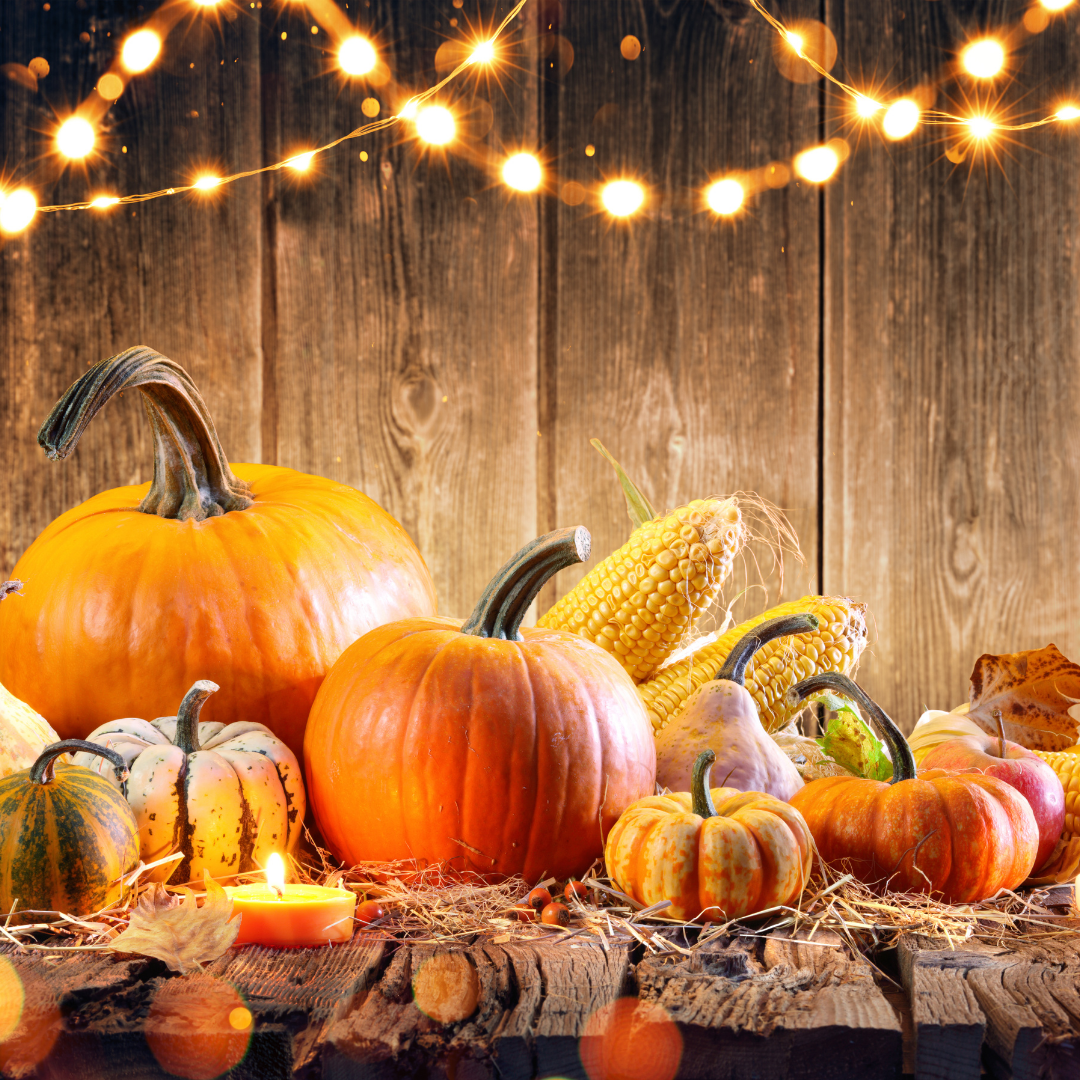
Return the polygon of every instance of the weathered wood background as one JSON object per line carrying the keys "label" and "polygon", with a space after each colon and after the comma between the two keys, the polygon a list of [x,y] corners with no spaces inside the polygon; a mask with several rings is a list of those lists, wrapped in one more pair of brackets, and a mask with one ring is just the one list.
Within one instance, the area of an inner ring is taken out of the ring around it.
{"label": "weathered wood background", "polygon": [[[599,436],[660,505],[713,493],[752,489],[790,512],[806,562],[787,560],[784,599],[811,589],[852,594],[870,604],[874,643],[860,677],[907,729],[925,704],[947,708],[962,700],[975,656],[1055,643],[1080,655],[1080,607],[1072,592],[1079,561],[1078,132],[1047,128],[1003,145],[995,160],[953,167],[933,129],[899,145],[847,131],[858,149],[824,190],[797,183],[760,194],[736,223],[701,213],[698,192],[711,175],[779,161],[846,126],[837,100],[818,85],[788,82],[772,62],[773,32],[740,0],[531,0],[513,34],[517,57],[498,82],[469,81],[454,96],[473,119],[470,155],[424,155],[392,132],[339,147],[306,179],[278,172],[202,198],[176,197],[109,212],[46,215],[0,248],[0,574],[55,515],[106,486],[149,479],[151,445],[136,399],[113,403],[66,464],[47,463],[34,435],[54,400],[86,365],[136,343],[149,344],[187,366],[204,391],[230,457],[278,463],[342,479],[369,492],[405,524],[433,568],[444,613],[467,614],[489,574],[522,542],[557,525],[588,524],[598,553],[622,542],[629,528],[610,469],[587,443]],[[6,67],[0,85],[0,168],[50,201],[153,189],[189,180],[196,164],[235,172],[356,128],[369,87],[343,84],[303,5],[224,3],[212,18],[195,13],[167,38],[161,62],[132,83],[110,112],[102,158],[57,176],[46,153],[53,116],[88,95],[126,30],[158,5],[100,0],[6,0],[0,9],[0,64],[47,58],[52,72],[35,87]],[[1021,19],[1026,0],[775,0],[777,15],[822,18],[837,35],[840,72],[913,89],[940,73],[968,34]],[[376,34],[399,85],[429,85],[439,44],[510,6],[473,0],[352,0],[349,16]],[[1022,113],[1050,108],[1080,86],[1078,17],[1073,11],[1021,41],[1004,99]],[[647,211],[627,226],[558,196],[570,180],[589,188],[624,169],[650,185]],[[493,176],[504,149],[538,146],[559,175],[553,192],[512,198]],[[636,61],[622,59],[619,41],[632,32],[644,47]],[[762,549],[762,575],[775,602],[778,582]],[[738,610],[760,610],[766,594],[752,588]],[[960,95],[956,83],[938,92],[939,108]]]}

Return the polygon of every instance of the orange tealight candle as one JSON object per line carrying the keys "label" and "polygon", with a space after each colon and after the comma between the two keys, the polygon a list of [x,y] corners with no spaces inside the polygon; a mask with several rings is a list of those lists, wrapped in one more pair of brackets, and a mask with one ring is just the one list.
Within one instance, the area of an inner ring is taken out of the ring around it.
{"label": "orange tealight candle", "polygon": [[268,860],[266,882],[225,887],[233,902],[233,911],[242,914],[240,929],[234,944],[252,943],[281,948],[314,946],[348,941],[352,938],[356,895],[348,890],[295,883],[285,884],[284,861],[275,852]]}

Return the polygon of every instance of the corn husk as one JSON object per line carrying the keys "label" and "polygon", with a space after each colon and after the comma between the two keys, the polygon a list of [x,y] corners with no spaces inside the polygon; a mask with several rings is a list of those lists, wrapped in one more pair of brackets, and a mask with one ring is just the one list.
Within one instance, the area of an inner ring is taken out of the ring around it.
{"label": "corn husk", "polygon": [[952,739],[974,735],[981,736],[985,734],[982,728],[973,721],[966,718],[968,707],[966,703],[951,711],[927,710],[922,714],[907,741],[911,749],[917,766],[921,765],[922,761],[935,746]]}

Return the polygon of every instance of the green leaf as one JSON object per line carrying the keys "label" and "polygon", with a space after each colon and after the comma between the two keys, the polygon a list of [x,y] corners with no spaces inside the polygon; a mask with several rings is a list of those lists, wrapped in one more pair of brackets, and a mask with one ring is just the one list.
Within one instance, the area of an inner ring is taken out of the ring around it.
{"label": "green leaf", "polygon": [[893,768],[881,742],[863,720],[853,704],[836,700],[831,698],[824,703],[831,709],[836,709],[836,716],[830,720],[824,736],[816,740],[826,754],[837,763],[859,776],[880,781],[888,781],[892,776]]}
{"label": "green leaf", "polygon": [[627,506],[627,511],[634,529],[655,518],[656,513],[649,501],[637,486],[627,475],[621,466],[613,457],[603,445],[599,439],[592,438],[591,443],[609,462],[615,469],[624,493]]}

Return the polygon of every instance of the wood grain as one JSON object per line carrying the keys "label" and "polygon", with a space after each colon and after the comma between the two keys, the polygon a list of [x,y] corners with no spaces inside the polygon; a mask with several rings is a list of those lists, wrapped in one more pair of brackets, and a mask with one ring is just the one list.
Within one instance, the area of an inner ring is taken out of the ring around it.
{"label": "wood grain", "polygon": [[[982,652],[1010,652],[1055,643],[1069,656],[1080,650],[1080,607],[1067,570],[1080,560],[1080,542],[1073,524],[1080,512],[1080,431],[1074,421],[1080,399],[1080,327],[1076,303],[1080,209],[1073,195],[1080,154],[1075,137],[1051,128],[1019,137],[988,162],[977,156],[955,169],[943,156],[947,145],[923,130],[908,142],[889,145],[870,132],[827,192],[824,538],[824,587],[864,599],[876,621],[877,637],[860,667],[860,680],[907,732],[924,707],[948,709],[965,700],[971,667]],[[1022,9],[1006,3],[828,0],[825,11],[851,78],[886,76],[891,93],[927,84],[971,31],[1019,18]],[[1080,73],[1080,40],[1059,21],[1022,45],[1022,65],[1002,101],[1042,116]],[[963,107],[962,91],[954,84],[937,92],[936,107]]]}
{"label": "wood grain", "polygon": [[[765,579],[771,602],[803,595],[817,575],[818,196],[803,184],[761,194],[738,221],[722,221],[703,208],[702,191],[710,178],[787,157],[816,138],[818,90],[782,79],[771,58],[772,31],[745,5],[721,1],[566,3],[555,31],[572,49],[573,63],[553,89],[560,181],[581,183],[591,196],[578,207],[559,203],[550,280],[555,291],[549,347],[542,360],[548,407],[544,432],[556,480],[546,508],[546,527],[584,524],[592,530],[598,558],[622,545],[631,530],[611,467],[588,444],[598,436],[660,510],[706,495],[753,490],[787,510],[801,540],[807,567],[788,559],[786,588],[780,595],[767,551],[755,549],[762,565],[735,571],[724,592],[730,602],[749,582]],[[604,180],[635,177],[649,189],[642,213],[616,223],[599,207],[598,190]],[[588,568],[565,570],[542,597],[542,604],[569,589]],[[755,588],[735,610],[740,616],[765,607],[765,593]],[[623,59],[619,43],[629,33],[639,38],[643,51],[634,62]],[[817,14],[815,3],[787,4],[790,13]],[[542,40],[540,51],[565,58],[567,49]]]}
{"label": "wood grain", "polygon": [[[36,430],[55,401],[86,366],[134,344],[148,344],[186,366],[206,397],[226,451],[233,460],[258,460],[261,454],[260,255],[261,229],[257,189],[248,182],[208,199],[181,196],[109,211],[41,215],[26,233],[0,241],[0,563],[0,571],[10,571],[21,552],[56,515],[104,488],[148,480],[152,472],[152,448],[137,394],[112,405],[90,429],[71,460],[49,463],[36,443]],[[257,23],[234,8],[213,24],[194,15],[170,37],[161,63],[132,82],[107,116],[97,155],[86,170],[72,165],[59,176],[47,139],[58,114],[89,94],[126,31],[144,18],[137,4],[81,3],[4,5],[0,36],[0,64],[45,57],[52,68],[35,91],[7,78],[0,81],[0,145],[3,174],[35,189],[39,202],[76,200],[101,192],[133,193],[189,181],[196,162],[221,173],[248,167],[260,161],[259,36]]]}

